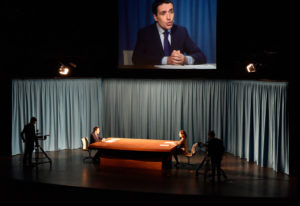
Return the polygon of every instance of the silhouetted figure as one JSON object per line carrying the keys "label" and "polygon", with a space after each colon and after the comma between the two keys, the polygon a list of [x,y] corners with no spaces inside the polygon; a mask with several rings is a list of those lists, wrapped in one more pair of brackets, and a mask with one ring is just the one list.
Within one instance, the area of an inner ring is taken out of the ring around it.
{"label": "silhouetted figure", "polygon": [[210,131],[208,134],[209,140],[207,146],[207,155],[210,157],[211,161],[212,183],[213,182],[215,181],[215,171],[217,168],[217,174],[219,183],[221,180],[221,173],[222,173],[221,169],[221,165],[222,157],[225,151],[224,145],[222,140],[215,137],[215,135],[214,131]]}
{"label": "silhouetted figure", "polygon": [[[96,125],[93,129],[93,131],[90,136],[90,143],[99,142],[101,142],[103,138],[100,135],[100,128],[97,126]],[[101,152],[99,149],[95,155],[94,154],[93,161],[95,162],[99,162],[100,158]]]}
{"label": "silhouetted figure", "polygon": [[177,143],[177,146],[175,150],[174,151],[173,155],[176,161],[176,167],[177,167],[179,163],[177,155],[180,154],[186,154],[188,152],[188,148],[187,137],[186,132],[184,130],[180,130],[179,133],[180,139]]}
{"label": "silhouetted figure", "polygon": [[23,158],[23,165],[26,166],[32,166],[32,155],[34,148],[34,144],[36,140],[35,125],[37,121],[38,120],[34,117],[31,117],[30,123],[29,123],[26,125],[21,133],[21,137],[23,141],[25,144],[25,152]]}

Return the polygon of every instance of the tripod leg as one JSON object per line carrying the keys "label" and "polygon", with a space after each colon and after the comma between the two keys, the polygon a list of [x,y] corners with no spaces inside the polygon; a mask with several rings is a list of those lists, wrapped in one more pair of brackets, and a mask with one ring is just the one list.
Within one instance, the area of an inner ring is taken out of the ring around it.
{"label": "tripod leg", "polygon": [[204,157],[204,158],[201,162],[197,169],[196,170],[196,175],[198,175],[199,168],[200,170],[203,166],[205,161],[206,161],[206,157]]}
{"label": "tripod leg", "polygon": [[47,154],[43,149],[42,147],[39,147],[43,153],[49,161],[51,166],[52,166],[52,161]]}
{"label": "tripod leg", "polygon": [[36,145],[35,152],[36,150],[35,155],[35,164],[38,165],[39,163],[39,145]]}
{"label": "tripod leg", "polygon": [[224,171],[224,170],[221,169],[221,172],[224,178],[227,179],[227,177]]}
{"label": "tripod leg", "polygon": [[210,162],[209,164],[210,160],[208,159],[207,158],[205,163],[204,170],[204,181],[206,181],[207,176],[210,169]]}

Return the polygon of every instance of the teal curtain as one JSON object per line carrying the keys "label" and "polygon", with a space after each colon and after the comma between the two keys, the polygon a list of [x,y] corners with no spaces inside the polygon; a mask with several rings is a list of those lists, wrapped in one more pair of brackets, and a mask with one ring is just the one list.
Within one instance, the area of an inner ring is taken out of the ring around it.
{"label": "teal curtain", "polygon": [[278,171],[284,171],[289,174],[289,144],[287,120],[287,83],[273,82],[243,81],[233,81],[230,85],[231,96],[230,101],[230,113],[229,118],[230,126],[230,130],[226,139],[227,151],[231,153],[247,159],[251,162],[256,162],[260,165],[273,168]]}
{"label": "teal curtain", "polygon": [[115,79],[110,79],[103,82],[103,95],[105,96],[103,113],[105,121],[103,122],[106,133],[111,136],[128,137],[139,138],[178,139],[178,134],[180,129],[185,129],[189,137],[189,147],[196,141],[207,142],[207,132],[211,129],[216,130],[220,135],[225,136],[227,129],[226,123],[227,105],[227,81],[169,80],[137,80]]}
{"label": "teal curtain", "polygon": [[77,148],[81,147],[81,137],[88,136],[92,131],[93,127],[102,123],[101,101],[102,99],[101,87],[102,79],[91,79],[83,80],[79,79],[61,80],[12,80],[12,154],[24,153],[24,145],[21,140],[20,134],[25,124],[27,124],[32,116],[37,117],[36,129],[45,134],[50,134],[46,141],[42,141],[42,145],[45,151],[51,151],[56,150]]}
{"label": "teal curtain", "polygon": [[108,79],[34,80],[14,80],[12,87],[12,121],[12,154],[18,154],[23,152],[23,144],[19,136],[21,130],[31,117],[35,115],[38,119],[37,127],[44,133],[51,133],[50,138],[44,142],[45,150],[71,149],[81,147],[80,137],[89,135],[93,126],[99,125],[105,137],[118,137],[177,140],[180,128],[187,131],[189,148],[196,141],[206,142],[208,130],[214,130],[217,137],[223,139],[227,152],[280,172],[289,173],[289,134],[287,122],[287,82],[235,81],[223,80],[141,79]]}

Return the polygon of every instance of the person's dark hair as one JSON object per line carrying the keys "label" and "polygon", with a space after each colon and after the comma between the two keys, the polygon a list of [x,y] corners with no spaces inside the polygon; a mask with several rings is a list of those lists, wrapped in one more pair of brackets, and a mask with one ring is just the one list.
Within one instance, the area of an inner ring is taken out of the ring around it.
{"label": "person's dark hair", "polygon": [[93,128],[93,132],[94,132],[100,127],[96,126]]}
{"label": "person's dark hair", "polygon": [[161,5],[161,4],[168,3],[166,4],[171,3],[173,4],[174,3],[170,0],[154,0],[154,2],[152,4],[152,13],[156,15],[157,15],[157,7]]}
{"label": "person's dark hair", "polygon": [[31,117],[30,122],[31,123],[33,123],[37,121],[37,118],[35,117]]}
{"label": "person's dark hair", "polygon": [[183,133],[185,138],[187,137],[187,135],[185,131],[186,130],[180,130],[180,133]]}
{"label": "person's dark hair", "polygon": [[211,130],[212,131],[209,131],[208,135],[212,137],[215,137],[215,132]]}

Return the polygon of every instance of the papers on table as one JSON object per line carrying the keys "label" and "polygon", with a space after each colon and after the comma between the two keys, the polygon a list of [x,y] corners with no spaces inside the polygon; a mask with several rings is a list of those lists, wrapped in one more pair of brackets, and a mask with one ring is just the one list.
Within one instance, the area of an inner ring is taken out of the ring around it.
{"label": "papers on table", "polygon": [[110,140],[106,140],[103,142],[105,142],[111,143],[119,140],[121,139],[111,139]]}
{"label": "papers on table", "polygon": [[174,142],[164,142],[165,144],[169,144],[176,145],[176,143]]}
{"label": "papers on table", "polygon": [[176,142],[167,142],[169,141],[165,142],[162,144],[159,145],[161,146],[167,146],[176,145]]}
{"label": "papers on table", "polygon": [[200,64],[198,65],[154,65],[155,68],[164,69],[204,69],[202,70],[209,69],[216,69],[216,64]]}

